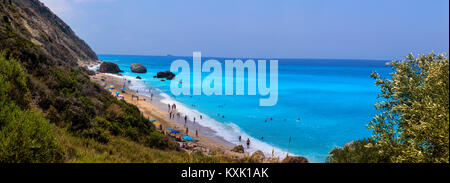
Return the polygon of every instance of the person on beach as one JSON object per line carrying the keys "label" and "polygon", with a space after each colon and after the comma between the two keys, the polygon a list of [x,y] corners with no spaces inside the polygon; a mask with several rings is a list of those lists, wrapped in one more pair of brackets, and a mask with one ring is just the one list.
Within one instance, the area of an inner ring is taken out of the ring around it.
{"label": "person on beach", "polygon": [[170,103],[169,105],[168,103],[168,111],[170,111],[171,107]]}
{"label": "person on beach", "polygon": [[151,102],[153,100],[153,96],[154,94],[152,92],[151,97]]}
{"label": "person on beach", "polygon": [[241,142],[242,138],[243,137],[239,136],[239,142]]}
{"label": "person on beach", "polygon": [[193,123],[195,124],[196,120],[195,116],[193,119]]}
{"label": "person on beach", "polygon": [[181,115],[178,111],[177,116],[179,120],[181,117]]}
{"label": "person on beach", "polygon": [[200,119],[202,120],[202,115],[200,115]]}
{"label": "person on beach", "polygon": [[246,143],[247,143],[247,148],[251,147],[250,146],[250,140],[249,137]]}
{"label": "person on beach", "polygon": [[186,128],[186,135],[189,135],[189,130],[190,129]]}
{"label": "person on beach", "polygon": [[185,127],[187,123],[187,114],[184,118],[185,122]]}
{"label": "person on beach", "polygon": [[196,130],[196,137],[198,137],[198,130]]}

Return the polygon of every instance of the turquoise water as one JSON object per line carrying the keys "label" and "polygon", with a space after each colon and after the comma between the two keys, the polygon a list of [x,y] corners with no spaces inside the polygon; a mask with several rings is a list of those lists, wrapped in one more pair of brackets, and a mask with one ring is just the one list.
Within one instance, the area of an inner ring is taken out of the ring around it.
{"label": "turquoise water", "polygon": [[[152,78],[157,72],[168,70],[173,60],[182,59],[192,63],[192,57],[154,56],[138,56],[98,55],[101,60],[117,63],[126,76],[140,76],[144,79],[140,83],[140,87],[155,88],[162,92],[160,96],[163,102],[170,103],[176,102],[182,104],[181,111],[191,117],[202,114],[205,119],[197,122],[203,126],[213,129],[217,135],[234,144],[239,144],[238,136],[242,135],[244,139],[251,138],[252,142],[252,150],[260,149],[270,155],[274,150],[275,155],[282,156],[286,153],[305,156],[312,162],[324,162],[330,150],[337,146],[342,146],[351,141],[370,136],[370,132],[366,126],[376,112],[374,105],[377,101],[378,90],[369,74],[375,70],[387,77],[390,69],[384,65],[388,61],[370,60],[344,60],[322,59],[279,59],[279,94],[277,105],[269,107],[259,107],[260,96],[203,96],[172,96],[170,89],[170,81],[163,82],[159,79]],[[149,72],[145,74],[132,73],[129,66],[133,63],[140,63],[146,66]],[[226,58],[214,58],[223,63]],[[203,62],[211,58],[202,58]],[[203,78],[210,73],[203,73]],[[291,136],[291,143],[288,142]]]}

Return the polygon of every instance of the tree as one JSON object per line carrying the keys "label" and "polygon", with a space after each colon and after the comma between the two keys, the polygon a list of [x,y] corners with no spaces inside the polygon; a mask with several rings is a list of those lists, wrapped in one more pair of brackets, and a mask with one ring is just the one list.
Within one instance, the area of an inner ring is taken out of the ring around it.
{"label": "tree", "polygon": [[391,79],[385,79],[375,72],[371,75],[376,81],[376,85],[380,87],[381,91],[379,98],[383,99],[374,106],[382,112],[375,116],[369,124],[369,128],[374,131],[372,138],[377,141],[374,143],[370,143],[365,147],[378,149],[381,156],[389,155],[392,162],[423,162],[428,163],[449,162],[449,62],[447,57],[441,54],[437,55],[432,53],[428,55],[422,55],[416,58],[411,54],[400,62],[392,61],[391,66],[394,72]]}

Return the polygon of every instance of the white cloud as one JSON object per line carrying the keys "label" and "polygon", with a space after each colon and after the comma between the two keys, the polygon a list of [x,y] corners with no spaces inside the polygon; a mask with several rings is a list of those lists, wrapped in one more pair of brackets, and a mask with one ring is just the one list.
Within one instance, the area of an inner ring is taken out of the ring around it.
{"label": "white cloud", "polygon": [[59,15],[64,15],[70,13],[72,10],[69,0],[39,0],[43,3],[55,13]]}
{"label": "white cloud", "polygon": [[83,3],[102,2],[114,2],[118,0],[39,0],[43,3],[55,13],[60,16],[69,16],[74,11],[73,7],[74,7],[76,3]]}

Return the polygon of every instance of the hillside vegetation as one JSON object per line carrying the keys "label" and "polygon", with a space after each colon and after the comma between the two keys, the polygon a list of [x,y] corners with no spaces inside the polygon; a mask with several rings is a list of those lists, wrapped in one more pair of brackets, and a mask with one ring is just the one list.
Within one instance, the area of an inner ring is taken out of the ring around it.
{"label": "hillside vegetation", "polygon": [[230,162],[231,160],[219,157],[207,157],[200,155],[192,155],[179,151],[177,147],[169,138],[158,131],[153,126],[140,112],[137,107],[116,99],[105,90],[91,81],[85,68],[80,68],[77,63],[81,61],[98,60],[94,52],[80,39],[75,35],[71,29],[47,8],[37,0],[0,0],[0,152],[0,162],[181,162]]}

